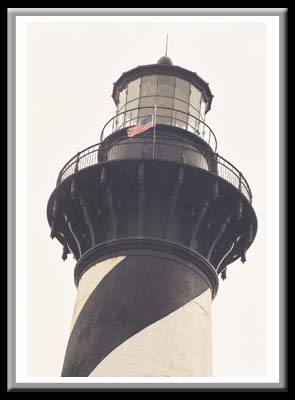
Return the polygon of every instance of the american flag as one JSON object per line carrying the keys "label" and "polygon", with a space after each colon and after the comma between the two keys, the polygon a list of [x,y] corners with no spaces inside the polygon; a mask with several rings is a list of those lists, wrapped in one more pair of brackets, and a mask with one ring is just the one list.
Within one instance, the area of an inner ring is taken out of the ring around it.
{"label": "american flag", "polygon": [[132,127],[127,130],[128,137],[132,137],[145,131],[150,128],[154,126],[154,120],[153,115],[152,115],[145,117],[140,123]]}

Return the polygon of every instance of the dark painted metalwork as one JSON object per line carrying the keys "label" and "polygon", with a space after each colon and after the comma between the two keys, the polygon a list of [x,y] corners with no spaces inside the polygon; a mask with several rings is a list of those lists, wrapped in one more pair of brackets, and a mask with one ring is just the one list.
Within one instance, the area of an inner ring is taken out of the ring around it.
{"label": "dark painted metalwork", "polygon": [[[252,202],[252,193],[247,181],[241,172],[228,161],[219,155],[205,148],[199,148],[195,147],[188,141],[183,140],[179,141],[174,136],[169,139],[166,137],[157,141],[155,145],[160,151],[154,153],[154,158],[194,165],[199,168],[206,169],[211,166],[211,172],[215,173],[216,168],[218,177],[226,180],[242,192],[248,201]],[[151,142],[147,140],[148,137],[144,135],[139,135],[131,140],[123,136],[113,141],[107,138],[108,142],[91,146],[80,152],[79,159],[79,171],[99,163],[101,158],[105,162],[124,158],[128,159],[137,158],[152,159],[152,147]],[[78,165],[75,156],[65,165],[59,175],[58,185],[67,177],[74,174],[74,170],[73,166]],[[202,165],[198,160],[202,155],[208,162]],[[188,158],[182,159],[185,152]],[[125,128],[122,133],[126,134]],[[218,180],[215,184],[218,185]]]}
{"label": "dark painted metalwork", "polygon": [[[144,165],[141,157],[133,159],[120,158],[79,170],[75,177],[75,181],[79,182],[79,197],[72,199],[71,192],[74,183],[71,178],[61,181],[52,195],[48,207],[48,219],[50,224],[53,218],[51,205],[55,199],[59,201],[61,212],[68,216],[66,225],[58,223],[57,238],[64,245],[64,240],[59,239],[58,234],[67,239],[71,251],[77,260],[91,248],[110,240],[119,240],[123,237],[154,237],[162,240],[167,239],[185,246],[209,259],[216,270],[222,261],[220,272],[238,256],[243,257],[245,249],[251,244],[250,235],[256,232],[256,219],[252,208],[237,188],[209,171],[194,166],[157,159],[144,159]],[[233,215],[225,232],[218,233],[215,220],[219,219],[221,224],[226,222],[226,215],[230,209]],[[87,213],[95,232],[92,236],[79,201],[80,197],[87,201]],[[238,243],[230,253],[221,260],[239,235],[249,239]],[[243,198],[243,213],[240,219],[238,214],[239,204]],[[218,180],[218,196],[214,201],[217,185]],[[211,226],[209,232],[207,226]]]}
{"label": "dark painted metalwork", "polygon": [[[119,94],[132,80],[149,75],[174,75],[175,85],[168,92],[157,95],[157,99],[167,103],[173,98],[173,105],[187,109],[190,113],[171,107],[157,106],[157,125],[130,139],[127,133],[128,128],[137,124],[154,110],[152,106],[138,107],[119,112],[106,123],[101,132],[101,142],[80,151],[65,164],[58,176],[56,187],[48,202],[47,215],[52,237],[56,237],[63,247],[63,260],[70,251],[78,262],[76,268],[86,268],[106,251],[106,257],[116,254],[115,248],[125,249],[119,255],[126,255],[126,251],[137,251],[147,246],[160,246],[162,252],[165,246],[168,254],[182,258],[188,253],[192,264],[201,258],[207,275],[214,271],[211,284],[219,273],[225,279],[227,266],[239,258],[245,263],[246,252],[254,240],[257,229],[257,220],[252,205],[252,194],[248,182],[240,171],[231,163],[217,153],[217,141],[214,133],[198,114],[197,103],[206,102],[208,111],[213,96],[209,89],[208,84],[195,74],[179,67],[159,64],[139,67],[125,73],[114,85],[113,97],[118,106]],[[201,91],[203,97],[199,99],[197,91],[195,103],[186,102],[188,98],[192,100],[191,92],[186,91],[186,100],[177,98],[176,85],[177,77],[185,80]],[[133,99],[123,98],[124,108],[131,108],[131,101],[148,100],[154,98],[137,88],[139,95]],[[213,283],[210,290],[216,291]]]}
{"label": "dark painted metalwork", "polygon": [[95,247],[90,249],[80,258],[75,267],[74,274],[75,285],[78,286],[80,280],[83,274],[92,266],[109,258],[123,256],[143,255],[145,254],[151,256],[164,257],[173,261],[182,264],[187,268],[202,276],[211,290],[212,298],[216,296],[219,284],[217,274],[215,270],[205,257],[191,250],[185,246],[169,241],[152,238],[143,238],[131,237],[127,239],[119,239],[105,242]]}
{"label": "dark painted metalwork", "polygon": [[[77,186],[76,179],[73,178],[71,183],[70,194],[71,197],[73,201],[74,200],[77,198]],[[76,165],[78,165],[78,162],[75,161]]]}
{"label": "dark painted metalwork", "polygon": [[68,227],[69,231],[70,232],[75,243],[77,248],[78,254],[75,253],[74,255],[76,259],[80,259],[79,258],[82,254],[81,246],[77,236],[73,230],[71,223],[66,215],[64,213],[64,217]]}
{"label": "dark painted metalwork", "polygon": [[226,278],[226,274],[227,268],[225,268],[221,273],[221,277],[224,281]]}
{"label": "dark painted metalwork", "polygon": [[219,192],[219,183],[218,179],[215,179],[214,181],[212,193],[212,201],[214,201],[218,198]]}
{"label": "dark painted metalwork", "polygon": [[197,236],[199,232],[201,224],[202,223],[210,203],[208,199],[207,201],[204,202],[202,209],[198,217],[191,236],[190,243],[190,247],[195,250],[198,251],[198,247]]}
{"label": "dark painted metalwork", "polygon": [[177,204],[179,197],[179,193],[181,189],[183,182],[184,174],[184,170],[182,166],[180,166],[179,169],[177,181],[172,194],[169,206],[168,221],[167,219],[166,237],[169,241],[170,240],[174,239],[174,231],[173,226],[175,219],[175,213]]}
{"label": "dark painted metalwork", "polygon": [[249,235],[249,240],[250,244],[252,242],[254,238],[253,229],[253,224],[250,224]]}
{"label": "dark painted metalwork", "polygon": [[220,230],[213,241],[210,247],[207,255],[207,259],[210,261],[211,259],[216,246],[219,241],[224,233],[230,221],[231,217],[228,217],[222,225]]}
{"label": "dark painted metalwork", "polygon": [[63,246],[62,260],[63,258],[64,262],[67,258],[67,256],[70,252],[68,248],[68,246],[66,242],[65,242]]}
{"label": "dark painted metalwork", "polygon": [[222,265],[225,260],[233,250],[236,245],[236,243],[239,238],[238,238],[234,241],[236,242],[231,243],[231,244],[228,250],[224,255],[217,266],[216,270],[217,272],[218,273],[223,271],[222,266],[224,265]]}
{"label": "dark painted metalwork", "polygon": [[111,223],[112,231],[112,237],[115,238],[117,237],[117,217],[116,215],[114,203],[112,191],[110,186],[108,185],[106,190],[106,194],[109,207]]}
{"label": "dark painted metalwork", "polygon": [[238,213],[237,218],[240,219],[243,217],[243,203],[241,199],[238,203]]}
{"label": "dark painted metalwork", "polygon": [[60,233],[62,240],[60,240],[63,246],[63,251],[62,258],[65,262],[65,259],[67,259],[67,255],[70,253],[72,254],[75,259],[77,259],[77,255],[75,251],[74,252],[75,243],[73,247],[72,244],[72,242],[73,238],[70,232],[66,221],[66,217],[64,216],[63,215],[62,222],[63,226],[62,229],[62,233]]}
{"label": "dark painted metalwork", "polygon": [[75,174],[78,170],[79,160],[80,153],[78,152],[76,156],[75,162],[75,166],[74,170]]}
{"label": "dark painted metalwork", "polygon": [[85,224],[88,226],[91,240],[91,245],[94,246],[96,242],[94,229],[90,218],[89,217],[88,213],[87,208],[84,201],[82,197],[79,198],[79,199],[81,207],[82,207]]}
{"label": "dark painted metalwork", "polygon": [[247,249],[248,247],[246,243],[245,243],[242,248],[241,262],[244,263],[246,262],[246,255]]}
{"label": "dark painted metalwork", "polygon": [[104,166],[101,171],[100,180],[101,187],[102,186],[104,186],[106,182],[106,169]]}
{"label": "dark painted metalwork", "polygon": [[52,219],[50,225],[51,230],[50,237],[53,239],[55,236],[56,221],[57,217],[57,201],[55,200],[53,201],[52,212]]}
{"label": "dark painted metalwork", "polygon": [[139,166],[138,171],[139,192],[139,198],[138,217],[138,236],[143,236],[144,228],[144,203],[145,199],[144,186],[144,165],[142,162]]}

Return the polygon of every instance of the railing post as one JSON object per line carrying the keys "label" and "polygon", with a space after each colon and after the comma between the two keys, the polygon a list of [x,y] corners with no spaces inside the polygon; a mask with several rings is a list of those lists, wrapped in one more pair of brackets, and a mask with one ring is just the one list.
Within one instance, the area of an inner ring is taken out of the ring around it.
{"label": "railing post", "polygon": [[218,157],[218,153],[213,153],[213,173],[217,175],[218,175],[218,164],[219,160]]}
{"label": "railing post", "polygon": [[241,192],[242,182],[242,175],[240,171],[239,173],[239,189]]}
{"label": "railing post", "polygon": [[185,141],[183,137],[182,144],[182,153],[180,162],[183,163],[184,163],[185,157],[184,158],[185,148]]}
{"label": "railing post", "polygon": [[63,171],[60,171],[58,176],[56,185],[57,185],[61,182],[62,172]]}
{"label": "railing post", "polygon": [[145,157],[145,143],[143,139],[142,141],[142,156],[143,160]]}
{"label": "railing post", "polygon": [[74,172],[74,173],[78,172],[78,168],[79,160],[80,152],[77,152],[75,165]]}
{"label": "railing post", "polygon": [[101,147],[99,143],[97,147],[96,158],[98,165],[101,161],[100,156],[101,158],[101,152],[100,147]]}

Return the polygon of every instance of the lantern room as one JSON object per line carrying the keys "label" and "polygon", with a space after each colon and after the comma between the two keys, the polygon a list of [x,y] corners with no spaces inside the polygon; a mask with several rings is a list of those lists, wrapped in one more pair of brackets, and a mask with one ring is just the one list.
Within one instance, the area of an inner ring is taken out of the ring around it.
{"label": "lantern room", "polygon": [[126,127],[139,124],[146,116],[151,115],[155,112],[155,116],[157,125],[161,124],[175,126],[184,129],[193,133],[201,134],[206,129],[205,120],[205,115],[210,109],[213,96],[207,83],[195,73],[178,66],[174,66],[170,58],[166,56],[160,58],[157,64],[139,66],[122,74],[122,75],[114,84],[113,92],[112,96],[115,102],[117,108],[116,112],[115,129],[119,130]]}

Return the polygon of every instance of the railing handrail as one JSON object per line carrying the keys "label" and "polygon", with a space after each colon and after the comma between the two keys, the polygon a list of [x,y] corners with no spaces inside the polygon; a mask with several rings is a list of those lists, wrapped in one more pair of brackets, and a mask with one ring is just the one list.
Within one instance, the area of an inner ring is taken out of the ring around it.
{"label": "railing handrail", "polygon": [[230,165],[234,170],[238,172],[239,176],[245,183],[246,185],[246,189],[248,190],[250,198],[252,199],[252,192],[248,183],[248,182],[241,171],[240,171],[230,162],[223,157],[216,153],[217,157],[221,159]]}
{"label": "railing handrail", "polygon": [[[227,170],[233,175],[235,175],[239,183],[238,187],[229,179],[226,176],[226,174],[221,174],[217,172],[218,176],[224,179],[231,184],[237,188],[243,193],[242,188],[242,184],[246,191],[248,196],[248,200],[252,203],[252,193],[249,185],[243,174],[230,162],[223,157],[218,154],[219,153],[211,152],[205,149],[199,149],[181,145],[179,143],[176,138],[175,143],[169,143],[169,146],[173,146],[185,151],[189,150],[190,151],[201,154],[206,158],[206,156],[210,158],[215,160],[216,164],[221,166]],[[79,170],[78,165],[79,162],[84,159],[88,156],[89,158],[93,153],[97,153],[97,157],[95,157],[95,162],[85,165],[82,169],[101,163],[98,158],[98,152],[102,147],[100,142],[94,145],[90,146],[79,152],[67,162],[60,172],[58,176],[57,185],[64,179],[63,177],[69,169],[75,165],[75,170],[73,167],[73,171],[68,175],[66,177],[70,176],[74,174]],[[119,142],[112,142],[105,147],[103,147],[104,151],[109,151],[112,147],[120,145],[125,146],[131,143],[122,142],[118,141]],[[144,137],[132,138],[132,144],[139,143],[150,146],[151,142],[143,142],[143,138],[148,138],[143,136]],[[77,171],[76,169],[77,164]]]}
{"label": "railing handrail", "polygon": [[[158,106],[157,104],[157,110],[160,109],[165,110],[169,110],[181,113],[186,115],[187,117],[191,117],[197,121],[209,130],[210,135],[208,136],[212,135],[214,139],[215,144],[214,151],[218,150],[217,149],[217,140],[215,135],[212,129],[203,121],[195,116],[191,114],[175,108],[170,107]],[[143,107],[137,107],[127,110],[124,111],[117,114],[108,120],[102,129],[100,139],[101,143],[104,139],[104,132],[106,128],[111,122],[115,120],[121,115],[123,115],[127,113],[131,113],[132,115],[132,111],[136,110],[147,109],[152,109],[155,107],[151,106],[145,106]],[[118,129],[117,127],[114,131],[112,128],[112,133],[120,129],[123,129],[124,127]],[[138,119],[139,117],[137,116],[132,119]],[[192,128],[197,132],[199,131],[195,128]],[[161,117],[165,117],[169,118],[169,116],[161,116]],[[202,141],[203,140],[208,143],[203,137]],[[201,136],[200,132],[198,136]],[[159,117],[158,113],[156,116],[158,116]]]}
{"label": "railing handrail", "polygon": [[[171,118],[173,122],[174,122],[178,121],[186,124],[187,128],[189,127],[195,131],[196,131],[196,128],[191,125],[190,123],[183,120],[179,118],[176,118],[176,115],[170,116],[164,115],[157,113],[157,118]],[[116,127],[116,130],[120,130],[126,127],[126,124],[129,123],[134,120],[136,121],[139,119],[137,118],[146,117],[144,116],[139,116],[141,117],[135,116],[131,118],[126,122],[123,122],[120,126]],[[132,124],[128,125],[128,128],[137,124]],[[173,109],[176,112],[181,112],[183,111],[180,111]],[[200,136],[203,136],[203,134],[199,133]],[[178,126],[173,124],[172,124],[171,126]],[[130,111],[132,110],[127,110],[126,113]],[[194,132],[190,131],[188,131],[192,133]],[[206,141],[209,145],[210,143]],[[150,108],[152,107],[148,107],[146,108]],[[157,124],[155,125],[159,125],[161,124]],[[186,114],[185,113],[185,112],[182,113]]]}
{"label": "railing handrail", "polygon": [[81,151],[80,152],[78,151],[76,155],[75,155],[69,160],[64,165],[61,170],[59,174],[60,175],[65,169],[65,168],[70,166],[71,161],[76,160],[77,154],[81,155],[82,154],[87,150],[96,146],[100,146],[101,143],[99,142],[93,145],[89,146]]}

